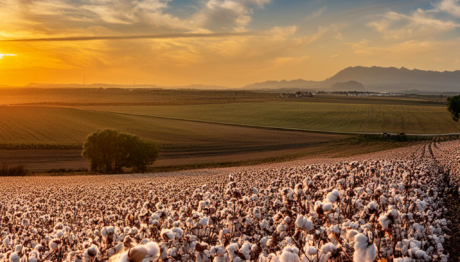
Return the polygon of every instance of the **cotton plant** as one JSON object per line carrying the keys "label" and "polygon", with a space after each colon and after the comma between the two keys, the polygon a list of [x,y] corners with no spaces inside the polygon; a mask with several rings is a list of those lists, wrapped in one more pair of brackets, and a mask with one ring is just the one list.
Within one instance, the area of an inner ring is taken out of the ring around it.
{"label": "cotton plant", "polygon": [[107,176],[93,178],[89,181],[80,177],[31,179],[19,182],[11,178],[0,178],[0,210],[3,221],[12,227],[4,227],[0,233],[0,257],[3,261],[26,260],[30,262],[63,260],[70,261],[112,261],[116,262],[133,261],[145,262],[154,261],[254,261],[269,262],[284,261],[320,262],[355,261],[362,262],[391,260],[400,262],[447,261],[450,223],[446,217],[448,211],[444,203],[446,192],[458,192],[460,187],[460,163],[455,154],[460,152],[457,142],[451,141],[431,148],[426,144],[345,160],[313,163],[281,164],[265,167],[256,166],[233,169],[221,174],[195,173],[191,175],[173,172],[170,176],[150,175]]}

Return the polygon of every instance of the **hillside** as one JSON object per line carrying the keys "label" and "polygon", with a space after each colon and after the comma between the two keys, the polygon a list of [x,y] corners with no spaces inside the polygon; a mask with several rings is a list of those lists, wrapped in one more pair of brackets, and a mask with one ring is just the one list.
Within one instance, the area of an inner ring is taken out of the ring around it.
{"label": "hillside", "polygon": [[247,85],[243,89],[256,90],[308,90],[317,91],[321,90],[328,91],[363,91],[413,93],[460,93],[460,70],[439,72],[440,71],[427,71],[415,69],[411,70],[406,68],[384,67],[366,67],[359,66],[355,67],[349,67],[342,70],[333,76],[323,81],[310,81],[301,79],[288,81],[284,80],[280,81],[269,81]]}
{"label": "hillside", "polygon": [[355,81],[349,81],[345,82],[338,82],[332,85],[331,87],[331,91],[364,91],[366,90],[364,85],[362,83]]}
{"label": "hillside", "polygon": [[326,86],[330,86],[338,82],[356,81],[361,83],[366,87],[367,91],[407,92],[460,92],[460,71],[446,71],[442,72],[434,71],[427,71],[415,69],[411,70],[404,68],[399,68],[391,67],[387,68],[381,67],[362,67],[349,67],[344,69],[335,75],[322,82],[321,85]]}

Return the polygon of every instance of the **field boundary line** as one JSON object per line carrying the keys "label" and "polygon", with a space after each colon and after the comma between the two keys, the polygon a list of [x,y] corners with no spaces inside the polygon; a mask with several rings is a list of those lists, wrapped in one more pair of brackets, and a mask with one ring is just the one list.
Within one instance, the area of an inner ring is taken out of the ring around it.
{"label": "field boundary line", "polygon": [[[283,131],[294,131],[310,133],[336,134],[341,135],[382,135],[382,132],[345,132],[335,131],[317,130],[309,129],[291,128],[287,128],[270,126],[254,125],[242,124],[226,122],[221,122],[201,120],[193,119],[179,118],[160,116],[140,114],[128,113],[124,112],[104,111],[91,109],[87,109],[73,108],[75,109],[84,111],[103,112],[122,115],[134,116],[147,117],[161,119],[173,120],[195,122],[199,123],[214,124],[233,126],[253,128],[266,129],[276,130]],[[406,136],[427,137],[431,137],[454,136],[459,136],[460,133],[429,134],[411,134],[407,133]],[[387,134],[393,135],[397,135],[400,133],[387,132]]]}

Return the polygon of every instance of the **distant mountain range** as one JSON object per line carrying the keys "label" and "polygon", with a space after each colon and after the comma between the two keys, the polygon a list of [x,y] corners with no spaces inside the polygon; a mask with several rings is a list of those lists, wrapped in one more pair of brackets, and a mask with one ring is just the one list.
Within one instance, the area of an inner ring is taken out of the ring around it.
{"label": "distant mountain range", "polygon": [[456,93],[460,94],[460,70],[439,72],[440,71],[427,71],[415,69],[411,70],[406,68],[384,67],[366,67],[358,66],[345,68],[333,76],[323,81],[311,81],[300,79],[288,81],[284,80],[280,81],[269,81],[251,84],[240,88],[231,88],[223,86],[209,85],[169,86],[145,85],[127,85],[93,84],[86,85],[78,84],[38,84],[34,83],[24,86],[28,88],[136,88],[190,89],[215,90],[222,90],[226,89],[239,90],[243,89],[248,90],[287,91],[356,91],[383,92],[414,93]]}
{"label": "distant mountain range", "polygon": [[427,71],[415,69],[411,70],[405,68],[363,67],[360,66],[356,67],[349,67],[342,70],[335,75],[323,81],[307,81],[302,79],[289,81],[284,80],[280,81],[270,81],[244,86],[248,89],[293,89],[312,90],[335,91],[364,91],[387,92],[416,93],[460,93],[460,70],[439,72],[440,71]]}
{"label": "distant mountain range", "polygon": [[85,84],[78,84],[74,83],[68,84],[58,84],[36,83],[31,83],[22,87],[29,88],[57,88],[55,89],[64,88],[141,88],[156,89],[154,88],[163,89],[189,89],[212,90],[224,90],[229,88],[224,86],[210,85],[205,85],[199,84],[183,86],[158,86],[154,84],[148,85],[142,85],[144,84],[138,85],[126,85],[110,84],[98,83],[83,85]]}

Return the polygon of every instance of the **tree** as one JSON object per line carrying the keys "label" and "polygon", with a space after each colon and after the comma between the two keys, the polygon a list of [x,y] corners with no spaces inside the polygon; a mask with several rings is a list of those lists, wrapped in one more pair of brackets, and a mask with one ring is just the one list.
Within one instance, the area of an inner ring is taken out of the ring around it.
{"label": "tree", "polygon": [[145,172],[148,165],[151,165],[157,158],[160,150],[157,143],[143,140],[137,136],[130,134],[118,132],[114,130],[106,129],[90,134],[85,141],[83,148],[82,156],[89,160],[92,171],[104,173],[122,173],[124,168],[132,168],[134,172]]}
{"label": "tree", "polygon": [[449,97],[447,100],[448,111],[451,113],[453,120],[458,122],[460,117],[460,96],[451,96],[453,97]]}

